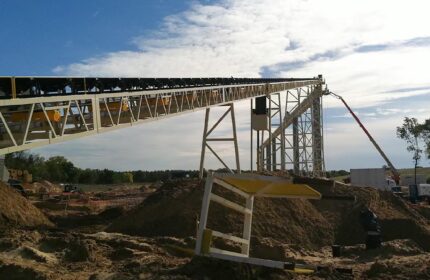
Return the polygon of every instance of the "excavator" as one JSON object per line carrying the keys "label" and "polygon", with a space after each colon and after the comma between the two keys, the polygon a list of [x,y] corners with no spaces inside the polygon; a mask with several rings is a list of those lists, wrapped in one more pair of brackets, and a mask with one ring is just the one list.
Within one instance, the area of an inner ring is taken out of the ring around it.
{"label": "excavator", "polygon": [[400,174],[398,171],[381,148],[365,127],[357,116],[343,98],[339,95],[329,91],[328,91],[324,94],[327,95],[331,95],[338,99],[343,103],[346,108],[362,129],[376,149],[383,158],[387,164],[387,165],[390,170],[392,179],[394,180],[397,186],[399,186],[400,180]]}

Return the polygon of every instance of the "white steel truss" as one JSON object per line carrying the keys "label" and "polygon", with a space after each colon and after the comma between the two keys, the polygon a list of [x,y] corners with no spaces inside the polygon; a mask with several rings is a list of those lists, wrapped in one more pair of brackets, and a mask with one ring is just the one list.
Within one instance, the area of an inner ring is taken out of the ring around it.
{"label": "white steel truss", "polygon": [[83,94],[33,97],[29,98],[0,99],[0,155],[33,148],[94,134],[110,131],[164,118],[226,104],[233,102],[305,86],[322,83],[319,79],[257,84],[243,84],[214,86],[191,88],[166,89],[108,93],[94,93],[90,92]]}

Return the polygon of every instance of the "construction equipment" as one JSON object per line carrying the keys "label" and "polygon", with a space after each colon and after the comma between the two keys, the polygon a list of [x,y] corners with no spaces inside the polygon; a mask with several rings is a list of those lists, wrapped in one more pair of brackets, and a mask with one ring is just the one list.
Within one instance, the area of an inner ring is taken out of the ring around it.
{"label": "construction equipment", "polygon": [[327,94],[329,94],[340,100],[342,102],[353,117],[365,133],[374,146],[383,158],[387,164],[392,174],[392,177],[398,186],[399,185],[400,179],[400,174],[398,171],[391,162],[387,156],[371,135],[367,129],[364,126],[357,116],[352,110],[343,98],[339,95],[332,92],[327,92]]}
{"label": "construction equipment", "polygon": [[22,182],[18,180],[13,179],[9,179],[7,183],[10,187],[22,195],[22,196],[27,197],[28,197],[28,195],[26,191],[22,185]]}
{"label": "construction equipment", "polygon": [[63,191],[67,193],[73,193],[78,191],[77,187],[71,184],[60,184],[61,187],[63,187]]}
{"label": "construction equipment", "polygon": [[32,183],[33,181],[33,177],[31,173],[27,170],[13,169],[8,169],[9,174],[9,178],[14,180],[18,180],[24,183]]}

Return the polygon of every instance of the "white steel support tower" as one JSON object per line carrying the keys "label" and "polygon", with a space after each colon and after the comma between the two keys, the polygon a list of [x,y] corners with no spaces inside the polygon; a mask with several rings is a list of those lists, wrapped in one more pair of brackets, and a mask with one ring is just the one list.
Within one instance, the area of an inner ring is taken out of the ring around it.
{"label": "white steel support tower", "polygon": [[[262,126],[255,121],[252,124],[252,129],[256,130],[257,136],[256,161],[258,171],[292,170],[295,175],[320,176],[324,175],[325,170],[324,163],[322,105],[322,96],[325,92],[322,88],[322,83],[314,85],[311,85],[268,95],[267,98],[268,105],[267,112],[267,126]],[[282,109],[282,99],[285,100],[285,105]]]}

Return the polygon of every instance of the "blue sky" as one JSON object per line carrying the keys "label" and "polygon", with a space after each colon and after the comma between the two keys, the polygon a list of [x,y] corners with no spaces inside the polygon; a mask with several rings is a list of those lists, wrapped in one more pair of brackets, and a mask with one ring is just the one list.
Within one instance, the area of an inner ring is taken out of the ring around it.
{"label": "blue sky", "polygon": [[[404,143],[395,137],[395,129],[405,116],[416,117],[420,120],[430,117],[430,31],[429,2],[421,0],[398,1],[308,0],[257,0],[179,1],[167,0],[149,1],[101,1],[0,1],[0,66],[0,75],[32,75],[140,76],[144,77],[173,76],[310,77],[323,74],[331,90],[344,96],[398,168],[411,166],[411,156],[407,153]],[[45,156],[64,155],[80,167],[123,169],[197,169],[204,116],[201,112],[128,129],[33,150]],[[324,100],[326,164],[328,169],[378,167],[384,164],[365,136],[337,100],[326,96]],[[237,109],[242,165],[249,166],[249,102],[237,103]],[[220,151],[231,161],[231,147],[221,146]],[[219,167],[213,159],[209,159],[208,167]]]}
{"label": "blue sky", "polygon": [[164,17],[187,9],[191,3],[187,1],[159,0],[155,1],[146,1],[134,0],[130,1],[98,0],[87,1],[83,0],[69,1],[61,1],[1,0],[0,5],[0,36],[2,40],[0,48],[3,54],[0,58],[0,64],[9,66],[0,68],[0,75],[52,75],[52,69],[61,64],[68,64],[91,57],[95,57],[107,52],[112,52],[124,50],[136,50],[136,46],[130,40],[136,36],[149,36],[159,27]]}

